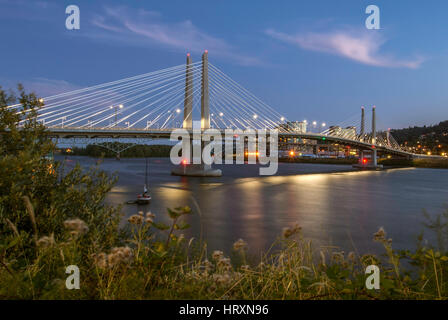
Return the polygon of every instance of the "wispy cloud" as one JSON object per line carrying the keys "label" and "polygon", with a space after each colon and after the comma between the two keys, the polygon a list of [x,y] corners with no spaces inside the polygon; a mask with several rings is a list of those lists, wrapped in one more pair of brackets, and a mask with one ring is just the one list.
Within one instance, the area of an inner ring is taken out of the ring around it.
{"label": "wispy cloud", "polygon": [[307,33],[289,34],[276,31],[272,29],[267,29],[265,33],[275,39],[291,44],[295,45],[303,49],[328,53],[344,57],[358,62],[364,64],[373,66],[388,67],[418,68],[424,60],[421,56],[411,60],[399,59],[389,55],[382,54],[379,52],[382,46],[386,41],[381,35],[373,31],[337,31],[325,33]]}
{"label": "wispy cloud", "polygon": [[122,6],[120,7],[104,7],[104,14],[97,14],[91,19],[91,23],[98,28],[97,32],[88,34],[93,38],[119,42],[142,46],[160,46],[182,52],[188,52],[199,53],[206,49],[216,56],[227,59],[242,65],[258,65],[260,62],[257,58],[239,53],[237,49],[221,38],[215,37],[203,31],[194,25],[192,21],[188,20],[176,22],[164,22],[162,15],[156,12],[139,9],[132,9]]}

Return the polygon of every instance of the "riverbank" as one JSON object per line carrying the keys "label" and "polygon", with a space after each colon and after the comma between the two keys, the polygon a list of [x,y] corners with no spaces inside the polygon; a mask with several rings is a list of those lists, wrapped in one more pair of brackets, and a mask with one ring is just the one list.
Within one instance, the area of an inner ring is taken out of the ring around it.
{"label": "riverbank", "polygon": [[120,152],[120,158],[133,158],[156,157],[169,157],[172,146],[170,145],[137,145],[116,142],[108,144],[104,143],[99,145],[88,144],[85,148],[77,147],[60,149],[60,153],[63,155],[78,156],[88,156],[98,158],[98,157],[109,158],[117,158],[117,153],[111,150],[124,150]]}
{"label": "riverbank", "polygon": [[408,167],[425,168],[448,169],[448,159],[381,159],[378,163],[385,166],[394,167]]}
{"label": "riverbank", "polygon": [[[382,164],[385,169],[398,168],[412,167],[421,168],[429,168],[448,169],[448,159],[390,159],[384,158],[378,160],[378,164]],[[298,163],[321,164],[329,164],[336,165],[341,164],[352,165],[358,163],[358,159],[332,158],[279,158],[279,162],[290,163]]]}

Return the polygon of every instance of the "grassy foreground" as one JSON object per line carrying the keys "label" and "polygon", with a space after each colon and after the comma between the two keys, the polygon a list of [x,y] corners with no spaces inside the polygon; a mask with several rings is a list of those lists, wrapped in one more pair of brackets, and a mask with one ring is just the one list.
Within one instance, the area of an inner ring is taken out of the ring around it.
{"label": "grassy foreground", "polygon": [[[63,163],[53,162],[46,157],[55,147],[42,125],[36,121],[37,110],[44,104],[33,94],[27,94],[19,85],[17,96],[0,91],[0,299],[446,299],[448,295],[448,211],[432,220],[429,216],[427,227],[437,233],[438,245],[420,245],[416,251],[395,252],[383,228],[371,237],[384,245],[384,256],[378,257],[368,254],[346,253],[331,249],[323,250],[313,247],[310,241],[303,239],[299,225],[286,227],[271,250],[267,252],[260,261],[253,262],[248,259],[248,244],[241,239],[234,243],[233,252],[209,251],[206,244],[193,239],[185,239],[181,232],[189,226],[184,222],[185,216],[192,214],[191,208],[185,207],[166,210],[172,224],[163,225],[154,214],[140,212],[130,217],[126,228],[118,228],[122,217],[120,208],[104,205],[104,199],[114,184],[115,178],[94,167],[87,170],[77,166],[69,171]],[[366,290],[365,267],[374,264],[380,268],[380,290]],[[66,289],[66,267],[76,265],[80,271],[80,289]],[[6,107],[16,103],[23,105],[19,111]]]}
{"label": "grassy foreground", "polygon": [[[383,244],[386,253],[382,258],[371,255],[359,255],[354,252],[346,253],[334,249],[320,250],[312,246],[311,242],[301,237],[301,231],[298,225],[285,228],[277,243],[281,248],[265,255],[260,263],[250,264],[247,260],[247,244],[242,238],[233,244],[232,260],[221,251],[209,252],[205,243],[197,243],[195,239],[185,239],[180,232],[189,226],[182,222],[183,216],[191,214],[190,208],[184,207],[168,210],[172,225],[157,224],[155,214],[141,212],[130,217],[125,232],[119,234],[115,229],[99,238],[94,227],[77,218],[64,221],[61,234],[42,235],[32,206],[25,197],[25,203],[34,231],[29,233],[18,229],[10,220],[6,220],[10,230],[2,237],[0,279],[0,299],[7,299],[446,299],[448,295],[448,257],[441,251],[422,246],[414,252],[395,252],[383,228],[373,235],[373,240]],[[367,290],[365,284],[366,280],[365,267],[372,264],[380,266],[380,290]],[[65,284],[66,275],[65,268],[69,265],[77,265],[80,270],[80,290],[67,290]],[[427,226],[443,232],[447,227],[448,211]],[[441,242],[446,240],[446,233],[439,233]],[[409,266],[407,270],[402,266],[404,262]]]}

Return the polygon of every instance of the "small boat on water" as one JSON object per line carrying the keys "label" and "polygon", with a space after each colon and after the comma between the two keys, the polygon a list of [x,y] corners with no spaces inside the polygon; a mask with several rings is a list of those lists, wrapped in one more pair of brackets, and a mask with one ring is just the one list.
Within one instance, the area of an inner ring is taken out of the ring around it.
{"label": "small boat on water", "polygon": [[146,159],[145,179],[144,190],[142,194],[138,194],[136,200],[137,204],[147,204],[149,203],[151,199],[151,195],[150,195],[147,187],[148,185],[148,159]]}

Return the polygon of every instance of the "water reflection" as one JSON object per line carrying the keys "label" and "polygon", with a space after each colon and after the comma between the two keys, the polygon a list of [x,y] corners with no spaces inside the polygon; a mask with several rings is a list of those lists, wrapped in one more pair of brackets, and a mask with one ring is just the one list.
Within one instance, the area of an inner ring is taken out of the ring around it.
{"label": "water reflection", "polygon": [[[448,202],[448,170],[426,169],[404,169],[376,172],[355,172],[312,174],[302,173],[329,172],[352,169],[348,166],[293,164],[280,164],[278,176],[258,177],[258,166],[239,165],[223,167],[224,176],[220,178],[192,178],[171,176],[169,159],[150,159],[150,189],[153,199],[149,206],[124,205],[123,210],[128,216],[140,210],[155,212],[158,221],[169,222],[165,208],[189,205],[196,214],[187,217],[192,229],[184,231],[186,236],[199,238],[202,234],[207,241],[210,249],[222,249],[230,251],[233,242],[239,238],[245,239],[254,253],[267,249],[284,228],[298,222],[302,227],[305,236],[312,239],[317,245],[338,245],[347,251],[355,249],[362,251],[379,249],[371,240],[372,234],[383,225],[397,248],[413,245],[415,237],[421,230],[422,210],[439,214]],[[106,159],[101,165],[102,169],[119,174],[119,180],[106,200],[112,204],[122,204],[134,198],[141,191],[144,178],[145,159],[123,159],[119,161]],[[71,164],[78,160],[84,167],[93,164],[94,159],[73,156]]]}

